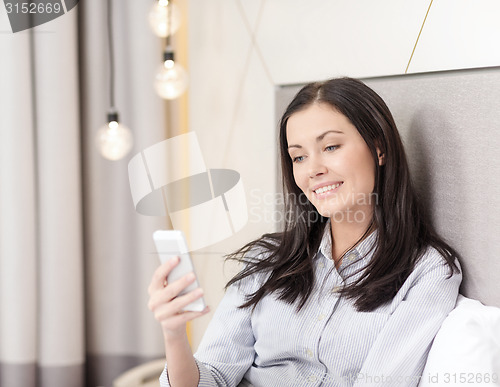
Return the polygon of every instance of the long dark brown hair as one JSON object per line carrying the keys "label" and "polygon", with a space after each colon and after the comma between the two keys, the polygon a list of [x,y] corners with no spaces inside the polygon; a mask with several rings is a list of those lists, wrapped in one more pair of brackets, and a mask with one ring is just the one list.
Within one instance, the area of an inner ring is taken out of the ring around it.
{"label": "long dark brown hair", "polygon": [[[315,281],[313,259],[317,253],[328,219],[320,215],[294,181],[292,161],[287,150],[286,126],[290,116],[316,103],[327,104],[348,118],[357,129],[369,148],[375,164],[374,209],[372,221],[363,238],[375,227],[378,231],[373,255],[360,278],[341,290],[341,295],[355,300],[354,304],[358,311],[371,311],[391,300],[396,294],[428,247],[434,247],[445,259],[450,269],[450,276],[460,268],[454,262],[458,255],[436,232],[427,213],[413,187],[404,148],[391,112],[380,96],[361,81],[350,78],[339,78],[310,84],[302,88],[289,105],[281,118],[279,140],[284,200],[284,230],[278,233],[266,234],[228,255],[227,259],[239,260],[245,264],[241,272],[231,279],[226,287],[256,273],[265,274],[266,280],[258,290],[248,295],[245,303],[239,307],[255,307],[264,296],[273,294],[279,299],[292,304],[297,302],[297,311],[303,307],[312,291]],[[379,166],[377,148],[385,155],[385,163]],[[255,257],[255,251],[265,251],[260,257]]]}

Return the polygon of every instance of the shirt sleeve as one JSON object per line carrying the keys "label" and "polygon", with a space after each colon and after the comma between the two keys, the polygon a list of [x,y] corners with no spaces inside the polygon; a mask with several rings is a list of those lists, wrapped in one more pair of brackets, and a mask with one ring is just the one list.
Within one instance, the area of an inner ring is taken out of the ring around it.
{"label": "shirt sleeve", "polygon": [[[245,295],[254,291],[253,286],[254,280],[252,276],[244,279],[228,288],[210,322],[194,357],[200,373],[199,386],[207,387],[224,386],[237,386],[253,363],[255,354],[254,347],[255,339],[253,333],[251,321],[251,308],[241,309],[237,307],[245,302]],[[161,387],[169,386],[166,366],[160,378]]]}
{"label": "shirt sleeve", "polygon": [[[442,256],[433,249],[429,259],[422,260],[414,271],[417,273],[410,287],[400,303],[384,326],[369,352],[357,376],[354,387],[369,386],[418,386],[431,345],[442,323],[451,310],[455,307],[462,278],[462,273],[455,273],[449,278],[450,269]],[[459,260],[455,260],[456,265],[460,268]]]}

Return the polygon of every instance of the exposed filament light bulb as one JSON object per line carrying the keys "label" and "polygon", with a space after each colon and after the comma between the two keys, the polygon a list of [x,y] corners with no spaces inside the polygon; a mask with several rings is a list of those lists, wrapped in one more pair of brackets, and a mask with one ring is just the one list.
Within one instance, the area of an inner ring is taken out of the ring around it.
{"label": "exposed filament light bulb", "polygon": [[173,1],[165,0],[159,0],[154,2],[149,14],[149,19],[150,27],[157,36],[162,37],[166,37],[169,35],[173,35],[179,28],[181,24],[181,13],[179,8]]}
{"label": "exposed filament light bulb", "polygon": [[162,98],[171,100],[177,98],[185,92],[188,86],[189,80],[186,70],[180,65],[174,61],[174,54],[171,49],[167,49],[164,54],[164,60],[159,69],[156,75],[154,84],[157,94]]}
{"label": "exposed filament light bulb", "polygon": [[121,159],[131,150],[133,143],[133,138],[130,129],[118,122],[118,115],[116,112],[112,112],[108,114],[108,123],[99,129],[96,136],[96,144],[102,156],[107,159],[112,160],[117,160]]}

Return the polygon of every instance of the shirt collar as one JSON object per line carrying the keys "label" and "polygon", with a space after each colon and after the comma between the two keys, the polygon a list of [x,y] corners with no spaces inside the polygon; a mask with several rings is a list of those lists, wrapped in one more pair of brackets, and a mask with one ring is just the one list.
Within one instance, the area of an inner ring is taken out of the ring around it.
{"label": "shirt collar", "polygon": [[[362,261],[369,260],[373,254],[374,248],[375,248],[374,244],[376,243],[378,231],[375,230],[356,246],[352,249],[345,253],[344,258],[341,263],[341,267],[343,267],[351,262],[355,259],[357,260],[359,259]],[[333,262],[332,253],[332,249],[331,226],[329,219],[324,230],[323,236],[320,244],[319,251],[323,256]],[[346,256],[349,262],[345,262]]]}
{"label": "shirt collar", "polygon": [[329,219],[325,226],[322,239],[320,245],[319,250],[323,255],[325,257],[330,260],[332,260],[332,245],[331,230],[330,221]]}

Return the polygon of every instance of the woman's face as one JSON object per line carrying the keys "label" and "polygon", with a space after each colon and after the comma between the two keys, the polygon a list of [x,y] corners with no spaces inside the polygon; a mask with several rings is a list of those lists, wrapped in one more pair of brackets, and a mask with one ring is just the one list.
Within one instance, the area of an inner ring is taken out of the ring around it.
{"label": "woman's face", "polygon": [[[375,182],[375,166],[370,150],[354,125],[342,114],[338,112],[326,103],[317,103],[291,115],[287,122],[286,132],[288,145],[288,151],[293,163],[293,171],[295,182],[322,216],[329,217],[338,222],[355,222],[366,223],[371,219],[376,197],[372,194]],[[384,161],[380,158],[379,163]]]}

